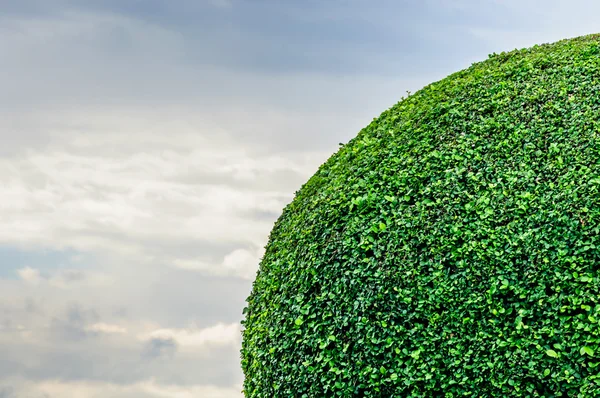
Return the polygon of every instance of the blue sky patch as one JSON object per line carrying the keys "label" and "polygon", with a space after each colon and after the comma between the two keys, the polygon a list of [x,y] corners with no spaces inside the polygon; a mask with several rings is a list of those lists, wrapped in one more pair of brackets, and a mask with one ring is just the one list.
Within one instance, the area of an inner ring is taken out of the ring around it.
{"label": "blue sky patch", "polygon": [[65,268],[70,269],[82,266],[75,259],[78,253],[72,250],[26,250],[13,247],[0,245],[0,278],[18,278],[17,271],[22,268],[29,267],[40,270],[41,274],[46,274],[58,269]]}

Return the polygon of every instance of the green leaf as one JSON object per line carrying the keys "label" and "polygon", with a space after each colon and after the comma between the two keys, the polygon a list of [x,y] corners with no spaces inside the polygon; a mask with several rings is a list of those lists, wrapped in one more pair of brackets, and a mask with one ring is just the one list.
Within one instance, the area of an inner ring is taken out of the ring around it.
{"label": "green leaf", "polygon": [[588,356],[592,356],[594,355],[594,351],[591,347],[587,346],[583,346],[582,348],[581,346],[580,353],[582,355],[587,354]]}
{"label": "green leaf", "polygon": [[546,354],[551,357],[556,358],[558,358],[558,354],[553,350],[550,349],[546,351]]}

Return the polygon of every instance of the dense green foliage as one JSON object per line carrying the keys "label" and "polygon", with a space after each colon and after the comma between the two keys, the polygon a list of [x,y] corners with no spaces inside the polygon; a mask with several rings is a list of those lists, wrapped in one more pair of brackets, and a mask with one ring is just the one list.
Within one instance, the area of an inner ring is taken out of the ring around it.
{"label": "dense green foliage", "polygon": [[487,60],[423,88],[386,111],[320,167],[317,173],[298,191],[273,228],[245,313],[241,364],[245,374],[244,392],[247,398],[300,397],[600,397],[600,113],[600,34],[490,56]]}

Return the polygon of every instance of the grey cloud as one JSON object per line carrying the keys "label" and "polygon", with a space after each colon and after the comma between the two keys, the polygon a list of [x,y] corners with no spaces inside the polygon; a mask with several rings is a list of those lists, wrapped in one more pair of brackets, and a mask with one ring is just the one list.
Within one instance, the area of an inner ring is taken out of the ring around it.
{"label": "grey cloud", "polygon": [[95,310],[83,310],[80,306],[76,304],[72,304],[67,311],[67,315],[66,319],[69,324],[75,325],[80,327],[88,323],[97,321],[99,317]]}
{"label": "grey cloud", "polygon": [[[406,89],[415,90],[427,80],[411,77],[410,70],[422,72],[423,68],[407,63],[395,66],[391,60],[373,61],[374,65],[367,67],[374,72],[354,77],[320,72],[293,59],[289,61],[296,69],[292,71],[242,71],[225,68],[220,64],[247,65],[250,59],[224,60],[218,65],[213,65],[218,56],[198,50],[203,55],[192,61],[183,59],[191,57],[188,48],[202,48],[196,43],[186,41],[206,37],[226,54],[241,54],[243,49],[252,49],[253,45],[232,40],[232,44],[241,48],[224,49],[217,43],[222,33],[178,32],[137,20],[84,14],[77,16],[54,16],[40,22],[21,20],[10,32],[21,29],[23,33],[2,35],[0,46],[7,53],[4,78],[0,78],[0,86],[5,94],[1,100],[5,123],[0,128],[10,132],[4,151],[13,152],[15,148],[48,146],[57,141],[49,135],[51,131],[69,130],[83,136],[96,134],[91,123],[77,123],[65,118],[60,124],[36,114],[41,109],[73,107],[85,115],[89,108],[109,108],[156,107],[159,115],[168,105],[184,103],[189,111],[180,116],[188,120],[195,113],[215,126],[217,131],[225,131],[241,143],[265,150],[332,150],[338,143],[347,141],[377,113],[393,104]],[[345,58],[374,59],[368,56],[362,57],[358,47],[346,50]],[[127,35],[131,47],[122,53],[118,47],[125,41],[110,35]],[[334,62],[336,70],[353,63],[343,57]],[[381,67],[394,68],[393,78],[381,76]],[[269,36],[257,39],[258,45],[280,39]],[[198,127],[198,133],[209,136],[215,134],[208,128]],[[336,45],[321,51],[333,52],[333,56],[342,49]],[[270,56],[285,60],[285,54],[275,51]],[[246,58],[261,59],[266,58],[252,52]],[[328,59],[327,54],[317,55],[315,59]],[[304,51],[288,50],[297,55]],[[242,33],[244,40],[252,36]],[[163,133],[169,133],[167,125]],[[452,70],[447,64],[443,67]]]}
{"label": "grey cloud", "polygon": [[11,387],[4,387],[0,386],[0,398],[16,398],[15,394],[14,393],[14,389]]}
{"label": "grey cloud", "polygon": [[4,297],[0,296],[0,332],[5,331],[14,331],[21,325],[22,327],[26,320],[32,318],[45,316],[45,312],[44,303],[36,298],[32,297],[12,297],[12,301],[11,301]]}
{"label": "grey cloud", "polygon": [[[143,247],[146,254],[153,257],[167,254],[174,256],[178,253],[184,253],[190,256],[197,256],[202,255],[212,257],[227,253],[241,243],[234,240],[229,242],[208,242],[192,236],[185,238],[170,236],[168,227],[165,225],[161,239],[156,239],[156,237],[143,237],[125,236],[120,232],[109,226],[99,223],[89,222],[85,227],[75,232],[78,234],[85,234],[110,241],[119,241],[124,245]],[[63,231],[64,236],[68,236],[75,233],[69,231]],[[192,215],[194,211],[187,213]],[[72,271],[77,275],[76,271]]]}
{"label": "grey cloud", "polygon": [[93,309],[84,310],[77,304],[71,304],[67,310],[65,316],[61,318],[53,318],[52,320],[51,327],[56,337],[61,340],[68,341],[77,341],[82,340],[89,336],[89,332],[84,328],[88,325],[99,321],[100,318],[97,312]]}
{"label": "grey cloud", "polygon": [[[0,371],[2,376],[0,376],[0,386],[4,385],[4,378],[12,375],[19,374],[23,374],[25,371],[25,367],[22,361],[24,357],[17,357],[11,358],[8,354],[8,349],[3,349],[3,355],[0,359]],[[10,387],[5,387],[6,393],[7,394],[12,391]],[[28,353],[24,354],[27,355]]]}
{"label": "grey cloud", "polygon": [[86,275],[83,271],[79,270],[65,270],[61,275],[64,279],[65,281],[70,282],[77,282],[81,281],[85,279]]}
{"label": "grey cloud", "polygon": [[5,385],[4,379],[15,377],[22,377],[33,382],[39,382],[55,380],[67,383],[74,382],[102,382],[123,385],[128,385],[153,379],[162,384],[185,387],[201,384],[225,387],[241,382],[241,372],[239,368],[239,352],[237,348],[215,348],[202,353],[197,353],[178,346],[173,339],[154,339],[145,344],[127,337],[117,339],[99,338],[92,341],[56,341],[52,346],[27,344],[15,339],[3,347],[3,354],[0,360],[0,386]]}
{"label": "grey cloud", "polygon": [[39,313],[43,311],[39,303],[37,302],[32,298],[28,297],[25,301],[25,312],[29,314],[34,314]]}
{"label": "grey cloud", "polygon": [[174,356],[177,350],[177,344],[174,339],[168,338],[152,338],[146,344],[143,351],[143,357],[151,359],[164,358],[170,359]]}
{"label": "grey cloud", "polygon": [[[236,278],[209,276],[197,272],[173,269],[169,269],[161,273],[161,277],[145,289],[138,301],[130,303],[140,316],[151,316],[160,323],[174,327],[186,327],[188,322],[192,319],[200,327],[206,327],[217,322],[233,323],[240,321],[242,310],[245,306],[245,300],[250,293],[251,281]],[[163,292],[172,292],[167,295]]]}
{"label": "grey cloud", "polygon": [[[289,1],[232,1],[232,6],[225,10],[210,1],[177,0],[167,3],[163,1],[128,1],[77,1],[66,3],[55,3],[55,9],[108,13],[134,19],[178,33],[184,38],[183,60],[188,63],[257,71],[263,73],[286,73],[298,71],[317,71],[332,74],[349,73],[397,75],[400,70],[405,75],[419,73],[424,69],[433,70],[437,68],[431,61],[441,57],[457,59],[473,48],[467,48],[459,43],[469,38],[468,32],[463,29],[465,22],[478,26],[497,26],[509,16],[510,10],[498,3],[492,3],[484,9],[470,6],[457,9],[439,2],[379,1],[376,6],[363,1],[329,2],[306,1],[301,3]],[[111,41],[114,51],[128,41],[129,35],[124,30],[114,30],[109,34],[115,38]],[[48,11],[48,7],[38,2],[27,2],[22,6],[12,6],[23,12]],[[436,31],[437,35],[424,35],[417,32],[425,26]]]}
{"label": "grey cloud", "polygon": [[[562,7],[555,1],[536,8],[537,2],[491,2],[485,7],[477,6],[471,1],[378,2],[378,7],[364,1],[318,2],[264,1],[236,1],[228,12],[201,1],[182,0],[166,3],[162,1],[93,1],[53,2],[53,8],[40,1],[12,7],[20,9],[20,14],[34,13],[39,9],[76,10],[86,27],[85,34],[70,33],[63,37],[48,37],[43,43],[31,37],[31,45],[44,51],[28,51],[26,55],[9,46],[10,54],[17,52],[7,66],[14,65],[14,77],[27,73],[38,91],[52,91],[55,100],[66,101],[76,95],[87,100],[119,102],[126,98],[155,103],[162,98],[202,98],[214,83],[227,93],[232,75],[245,74],[247,79],[292,79],[299,74],[315,73],[330,76],[352,75],[389,77],[411,79],[447,73],[468,65],[464,60],[482,59],[489,51],[489,39],[472,33],[473,29],[495,30],[497,38],[501,39],[505,31],[518,32],[524,37],[539,23],[539,31],[549,31],[544,23],[553,20]],[[6,80],[12,103],[31,100],[30,90],[21,90],[33,84],[20,81],[17,86]],[[50,23],[73,25],[79,19],[58,13],[47,17]],[[518,39],[512,37],[508,46],[519,46]],[[145,42],[143,37],[152,37],[152,43]],[[254,94],[273,93],[263,89]],[[104,15],[101,20],[94,19],[94,15]],[[404,92],[398,89],[395,100]],[[39,70],[38,65],[44,65],[46,70]],[[214,72],[225,69],[221,75]]]}
{"label": "grey cloud", "polygon": [[245,213],[249,216],[247,217],[254,220],[262,220],[272,222],[274,223],[281,214],[281,212],[277,212],[262,210],[255,210],[253,211],[249,211]]}
{"label": "grey cloud", "polygon": [[154,381],[149,381],[127,385],[104,382],[67,382],[58,380],[40,381],[42,382],[29,381],[16,377],[9,381],[13,386],[16,397],[21,398],[59,398],[76,396],[95,398],[100,397],[123,398],[160,398],[176,396],[186,396],[216,398],[241,398],[241,385],[225,387],[219,387],[211,384],[205,385],[198,384],[190,386],[163,385]]}
{"label": "grey cloud", "polygon": [[[23,295],[36,303],[44,297],[56,299],[45,304],[44,311],[27,312],[24,298],[16,307],[11,307],[11,300],[0,300],[0,308],[5,308],[14,326],[11,330],[0,329],[0,344],[3,354],[0,359],[0,385],[3,378],[20,375],[35,382],[46,380],[110,382],[125,385],[154,378],[158,382],[171,385],[215,384],[224,387],[241,380],[239,365],[239,352],[237,347],[216,347],[197,352],[186,346],[177,347],[173,339],[155,339],[149,342],[137,338],[136,325],[143,325],[149,320],[158,327],[187,328],[192,321],[200,328],[209,327],[218,322],[238,322],[250,288],[250,281],[235,278],[209,277],[197,273],[164,268],[160,270],[130,263],[124,269],[117,264],[114,273],[121,278],[106,291],[83,287],[72,291],[79,300],[61,309],[54,306],[67,299],[55,296],[66,294],[58,290],[44,292],[39,290],[23,291]],[[121,325],[129,330],[126,334],[103,334],[88,327],[98,322]],[[23,323],[27,328],[25,335],[16,327]],[[12,290],[0,287],[5,295]],[[114,310],[120,308],[120,314],[114,314]],[[45,324],[51,325],[46,334]]]}
{"label": "grey cloud", "polygon": [[176,181],[189,185],[201,184],[221,186],[234,186],[241,190],[277,190],[283,192],[293,192],[298,189],[300,184],[307,178],[305,174],[295,170],[287,169],[285,170],[263,170],[256,172],[254,178],[246,180],[238,178],[232,172],[203,170],[188,172],[177,177]]}

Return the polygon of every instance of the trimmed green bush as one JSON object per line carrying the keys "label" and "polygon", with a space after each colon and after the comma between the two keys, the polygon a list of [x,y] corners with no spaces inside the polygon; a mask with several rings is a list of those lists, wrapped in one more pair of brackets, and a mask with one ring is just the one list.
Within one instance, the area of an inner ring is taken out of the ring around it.
{"label": "trimmed green bush", "polygon": [[387,110],[321,166],[317,173],[298,191],[273,228],[245,311],[242,353],[245,397],[253,398],[294,397],[600,397],[600,119],[600,34],[498,54],[426,87]]}

